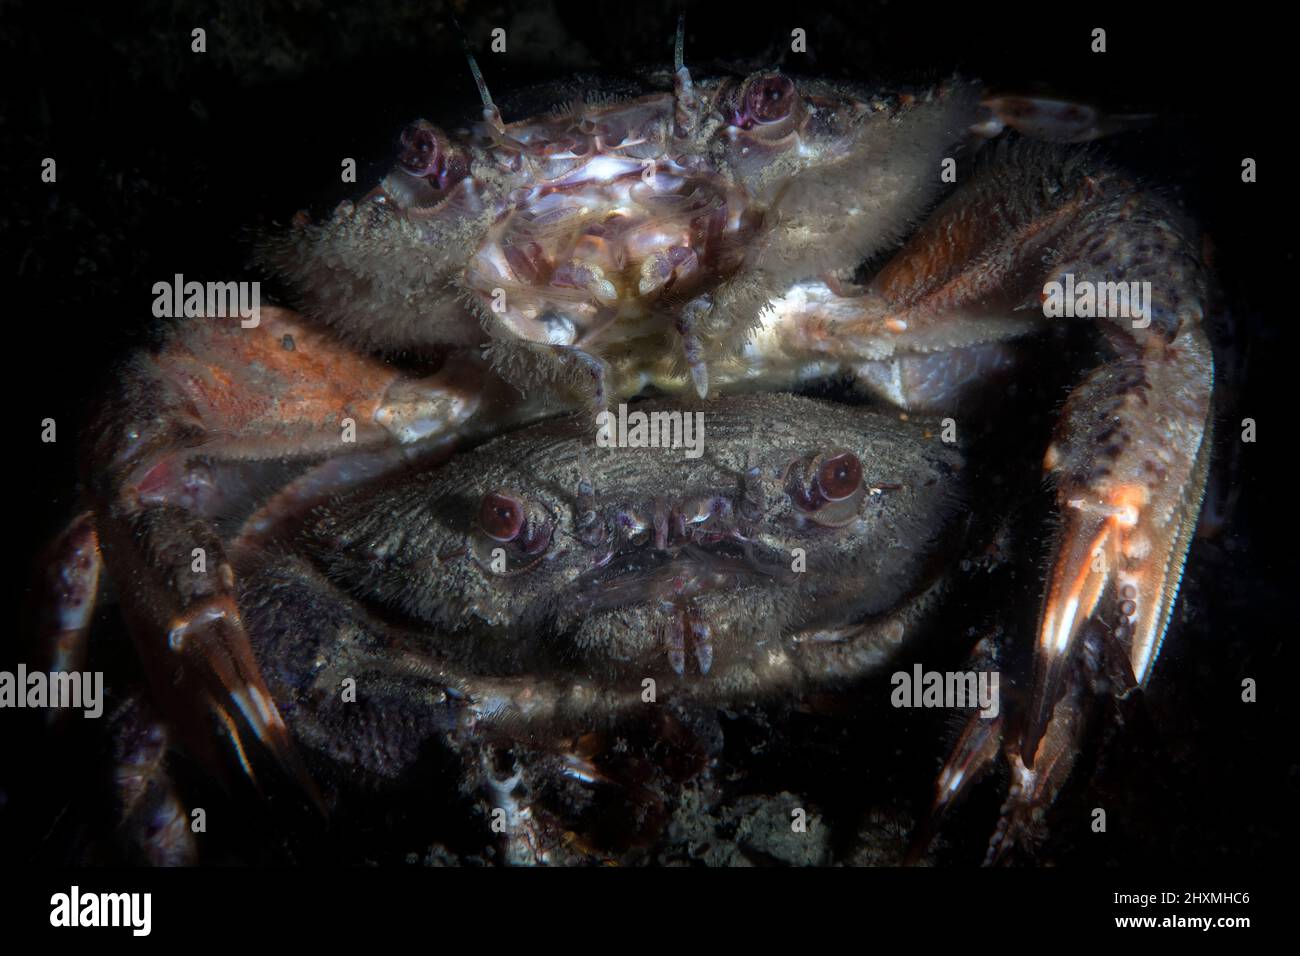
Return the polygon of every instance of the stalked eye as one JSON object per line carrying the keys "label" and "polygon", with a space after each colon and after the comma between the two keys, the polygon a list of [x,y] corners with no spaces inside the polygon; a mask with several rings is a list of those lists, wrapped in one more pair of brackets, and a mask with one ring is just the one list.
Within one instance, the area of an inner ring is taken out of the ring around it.
{"label": "stalked eye", "polygon": [[789,77],[776,73],[765,73],[752,76],[739,85],[724,92],[719,102],[732,128],[747,131],[749,141],[778,142],[799,128],[805,118],[803,100],[797,93],[795,84]]}
{"label": "stalked eye", "polygon": [[817,473],[815,481],[820,494],[828,501],[841,501],[854,495],[862,485],[862,468],[859,459],[851,453],[846,452],[823,461]]}
{"label": "stalked eye", "polygon": [[428,124],[422,121],[411,124],[401,134],[401,148],[398,160],[401,167],[414,176],[425,176],[437,171],[441,154],[436,133]]}
{"label": "stalked eye", "polygon": [[499,542],[509,542],[518,537],[524,526],[525,514],[522,502],[500,491],[485,495],[480,508],[479,521],[482,528],[489,537]]}
{"label": "stalked eye", "polygon": [[788,77],[776,74],[756,78],[750,83],[746,92],[745,103],[745,110],[748,117],[752,122],[763,124],[778,122],[790,115],[794,102],[794,84]]}
{"label": "stalked eye", "polygon": [[811,523],[825,527],[840,527],[855,518],[866,492],[863,483],[863,468],[860,459],[848,450],[831,450],[824,453],[812,455],[791,463],[785,479],[786,491],[798,511]]}

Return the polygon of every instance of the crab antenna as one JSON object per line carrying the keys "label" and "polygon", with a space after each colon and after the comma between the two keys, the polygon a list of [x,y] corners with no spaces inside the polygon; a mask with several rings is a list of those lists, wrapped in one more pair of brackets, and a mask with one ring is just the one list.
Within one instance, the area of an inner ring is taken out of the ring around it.
{"label": "crab antenna", "polygon": [[684,63],[685,14],[681,13],[678,18],[674,49],[674,135],[679,138],[689,136],[693,130],[699,107],[690,75]]}
{"label": "crab antenna", "polygon": [[492,99],[467,37],[456,18],[452,15],[451,19],[459,38],[471,72],[484,107],[484,118],[499,131],[504,128],[499,111]]}
{"label": "crab antenna", "polygon": [[677,22],[674,50],[674,72],[681,71],[684,67],[685,12],[679,14]]}

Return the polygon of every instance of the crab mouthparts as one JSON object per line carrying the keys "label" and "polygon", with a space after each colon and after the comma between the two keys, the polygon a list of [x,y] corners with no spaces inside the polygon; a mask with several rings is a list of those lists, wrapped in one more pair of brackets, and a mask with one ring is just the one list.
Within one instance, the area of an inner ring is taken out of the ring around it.
{"label": "crab mouthparts", "polygon": [[579,582],[578,593],[587,608],[595,612],[648,603],[685,603],[710,592],[783,578],[786,565],[751,543],[724,541],[705,545],[690,544],[664,549],[642,546],[617,552],[600,566],[586,573]]}
{"label": "crab mouthparts", "polygon": [[664,640],[668,664],[677,675],[684,676],[688,638],[701,675],[708,675],[713,662],[712,629],[696,603],[699,598],[716,591],[733,590],[761,582],[786,579],[793,576],[775,554],[752,543],[729,540],[703,544],[691,543],[666,549],[649,546],[634,547],[617,552],[601,565],[585,574],[578,587],[579,598],[588,612],[608,611],[646,604],[667,613],[667,625]]}

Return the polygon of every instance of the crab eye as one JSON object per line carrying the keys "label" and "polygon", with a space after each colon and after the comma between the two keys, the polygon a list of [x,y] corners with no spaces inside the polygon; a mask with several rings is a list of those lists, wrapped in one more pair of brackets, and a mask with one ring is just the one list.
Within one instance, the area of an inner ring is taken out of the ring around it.
{"label": "crab eye", "polygon": [[860,461],[854,454],[847,452],[825,460],[821,465],[815,479],[817,489],[826,500],[832,502],[845,500],[855,494],[861,486],[862,478],[862,469]]}
{"label": "crab eye", "polygon": [[509,542],[518,537],[524,526],[525,512],[521,502],[505,493],[497,491],[485,495],[480,508],[479,522],[484,532],[495,541]]}
{"label": "crab eye", "polygon": [[416,122],[407,127],[401,135],[401,149],[398,160],[399,165],[406,171],[415,176],[424,176],[436,170],[441,155],[436,134],[428,125],[422,122]]}
{"label": "crab eye", "polygon": [[748,118],[753,122],[764,124],[778,122],[789,116],[794,104],[794,82],[787,77],[779,74],[774,74],[758,78],[750,84],[746,92],[745,109]]}
{"label": "crab eye", "polygon": [[854,519],[866,494],[863,482],[863,467],[859,458],[850,451],[835,449],[792,462],[786,474],[785,484],[787,494],[804,521],[823,527],[841,527]]}

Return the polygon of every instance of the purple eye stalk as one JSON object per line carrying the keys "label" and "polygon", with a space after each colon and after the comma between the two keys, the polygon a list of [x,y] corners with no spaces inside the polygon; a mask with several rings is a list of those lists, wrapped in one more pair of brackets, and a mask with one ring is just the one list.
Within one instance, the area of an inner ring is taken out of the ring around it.
{"label": "purple eye stalk", "polygon": [[747,131],[757,125],[769,125],[778,123],[790,117],[796,102],[795,86],[791,79],[778,73],[752,78],[746,85],[739,108],[732,113],[731,124]]}

